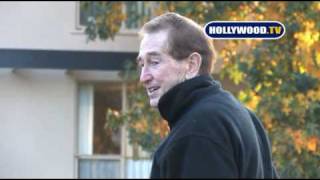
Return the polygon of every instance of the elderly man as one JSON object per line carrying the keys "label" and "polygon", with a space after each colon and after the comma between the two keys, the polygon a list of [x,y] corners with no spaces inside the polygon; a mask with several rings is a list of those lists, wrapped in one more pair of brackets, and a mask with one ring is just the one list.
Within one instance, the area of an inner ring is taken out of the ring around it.
{"label": "elderly man", "polygon": [[151,20],[142,27],[141,33],[142,39],[137,60],[141,69],[140,80],[146,90],[150,100],[150,105],[158,109],[163,118],[167,120],[170,127],[170,134],[159,146],[154,155],[151,178],[278,178],[272,162],[270,146],[267,136],[261,123],[255,115],[241,104],[228,92],[223,89],[220,84],[210,76],[214,57],[213,47],[198,24],[191,20],[175,13],[167,13]]}

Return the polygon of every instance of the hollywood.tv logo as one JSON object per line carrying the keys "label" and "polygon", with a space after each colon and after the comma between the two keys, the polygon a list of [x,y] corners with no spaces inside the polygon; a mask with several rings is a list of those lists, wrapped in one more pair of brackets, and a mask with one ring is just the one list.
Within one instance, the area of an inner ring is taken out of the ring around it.
{"label": "hollywood.tv logo", "polygon": [[282,37],[285,33],[285,26],[281,23],[277,21],[211,21],[205,25],[204,30],[207,36],[214,39],[278,39]]}

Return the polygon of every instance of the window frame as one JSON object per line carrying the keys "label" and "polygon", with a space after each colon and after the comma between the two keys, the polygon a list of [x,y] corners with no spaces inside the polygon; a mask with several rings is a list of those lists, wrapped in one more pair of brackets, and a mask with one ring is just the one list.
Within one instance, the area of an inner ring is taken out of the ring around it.
{"label": "window frame", "polygon": [[[125,127],[126,126],[122,126],[120,129],[120,142],[120,154],[94,154],[93,151],[93,139],[90,140],[91,144],[91,154],[84,154],[80,152],[80,143],[81,139],[80,131],[79,127],[81,126],[80,123],[80,105],[80,90],[81,86],[87,86],[91,88],[90,100],[90,104],[94,105],[94,97],[93,99],[94,93],[94,82],[87,82],[81,83],[82,82],[78,83],[77,99],[78,99],[77,105],[78,109],[76,125],[77,131],[76,139],[77,145],[76,144],[75,164],[76,162],[75,169],[75,174],[76,178],[80,178],[80,170],[79,172],[80,165],[80,161],[83,160],[109,160],[113,161],[115,160],[119,161],[120,165],[120,170],[119,168],[120,175],[121,176],[116,178],[125,178],[126,172],[126,153],[127,143],[126,145],[127,139]],[[123,81],[121,84],[121,112],[126,111],[127,88],[127,84]],[[93,121],[92,122],[88,122],[93,124],[94,118],[93,119],[94,113],[94,107],[90,107],[88,114],[93,117],[89,117],[89,121]],[[92,139],[93,137],[94,126],[91,126],[92,129],[88,129],[89,133],[91,133]]]}
{"label": "window frame", "polygon": [[[80,1],[76,1],[76,12],[75,29],[78,33],[79,32],[85,33],[85,25],[81,25],[80,20]],[[125,24],[127,22],[123,21],[120,29],[118,33],[118,35],[138,35],[139,28],[127,28]],[[153,15],[152,9],[154,9],[155,4],[153,4],[149,7],[151,12],[150,16],[153,17],[154,13]],[[123,10],[123,12],[126,12],[126,8],[124,3]],[[138,1],[134,1],[138,3],[144,3],[142,2]],[[141,24],[137,26],[142,26],[142,24]],[[142,7],[138,7],[139,9]],[[146,9],[145,11],[147,11]]]}

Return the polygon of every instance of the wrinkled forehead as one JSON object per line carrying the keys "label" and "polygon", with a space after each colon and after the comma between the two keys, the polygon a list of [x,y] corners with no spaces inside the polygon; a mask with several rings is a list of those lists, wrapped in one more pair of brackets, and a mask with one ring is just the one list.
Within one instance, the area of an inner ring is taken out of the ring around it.
{"label": "wrinkled forehead", "polygon": [[146,33],[141,41],[140,45],[139,56],[143,56],[149,53],[150,52],[167,52],[168,44],[168,31],[157,31],[159,32],[147,33]]}

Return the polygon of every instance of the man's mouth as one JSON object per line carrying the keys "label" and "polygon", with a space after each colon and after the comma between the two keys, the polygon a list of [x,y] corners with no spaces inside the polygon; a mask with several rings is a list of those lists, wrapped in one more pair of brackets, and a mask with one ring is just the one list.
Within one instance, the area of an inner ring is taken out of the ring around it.
{"label": "man's mouth", "polygon": [[151,95],[161,87],[158,86],[155,86],[147,88],[148,93],[149,97]]}

